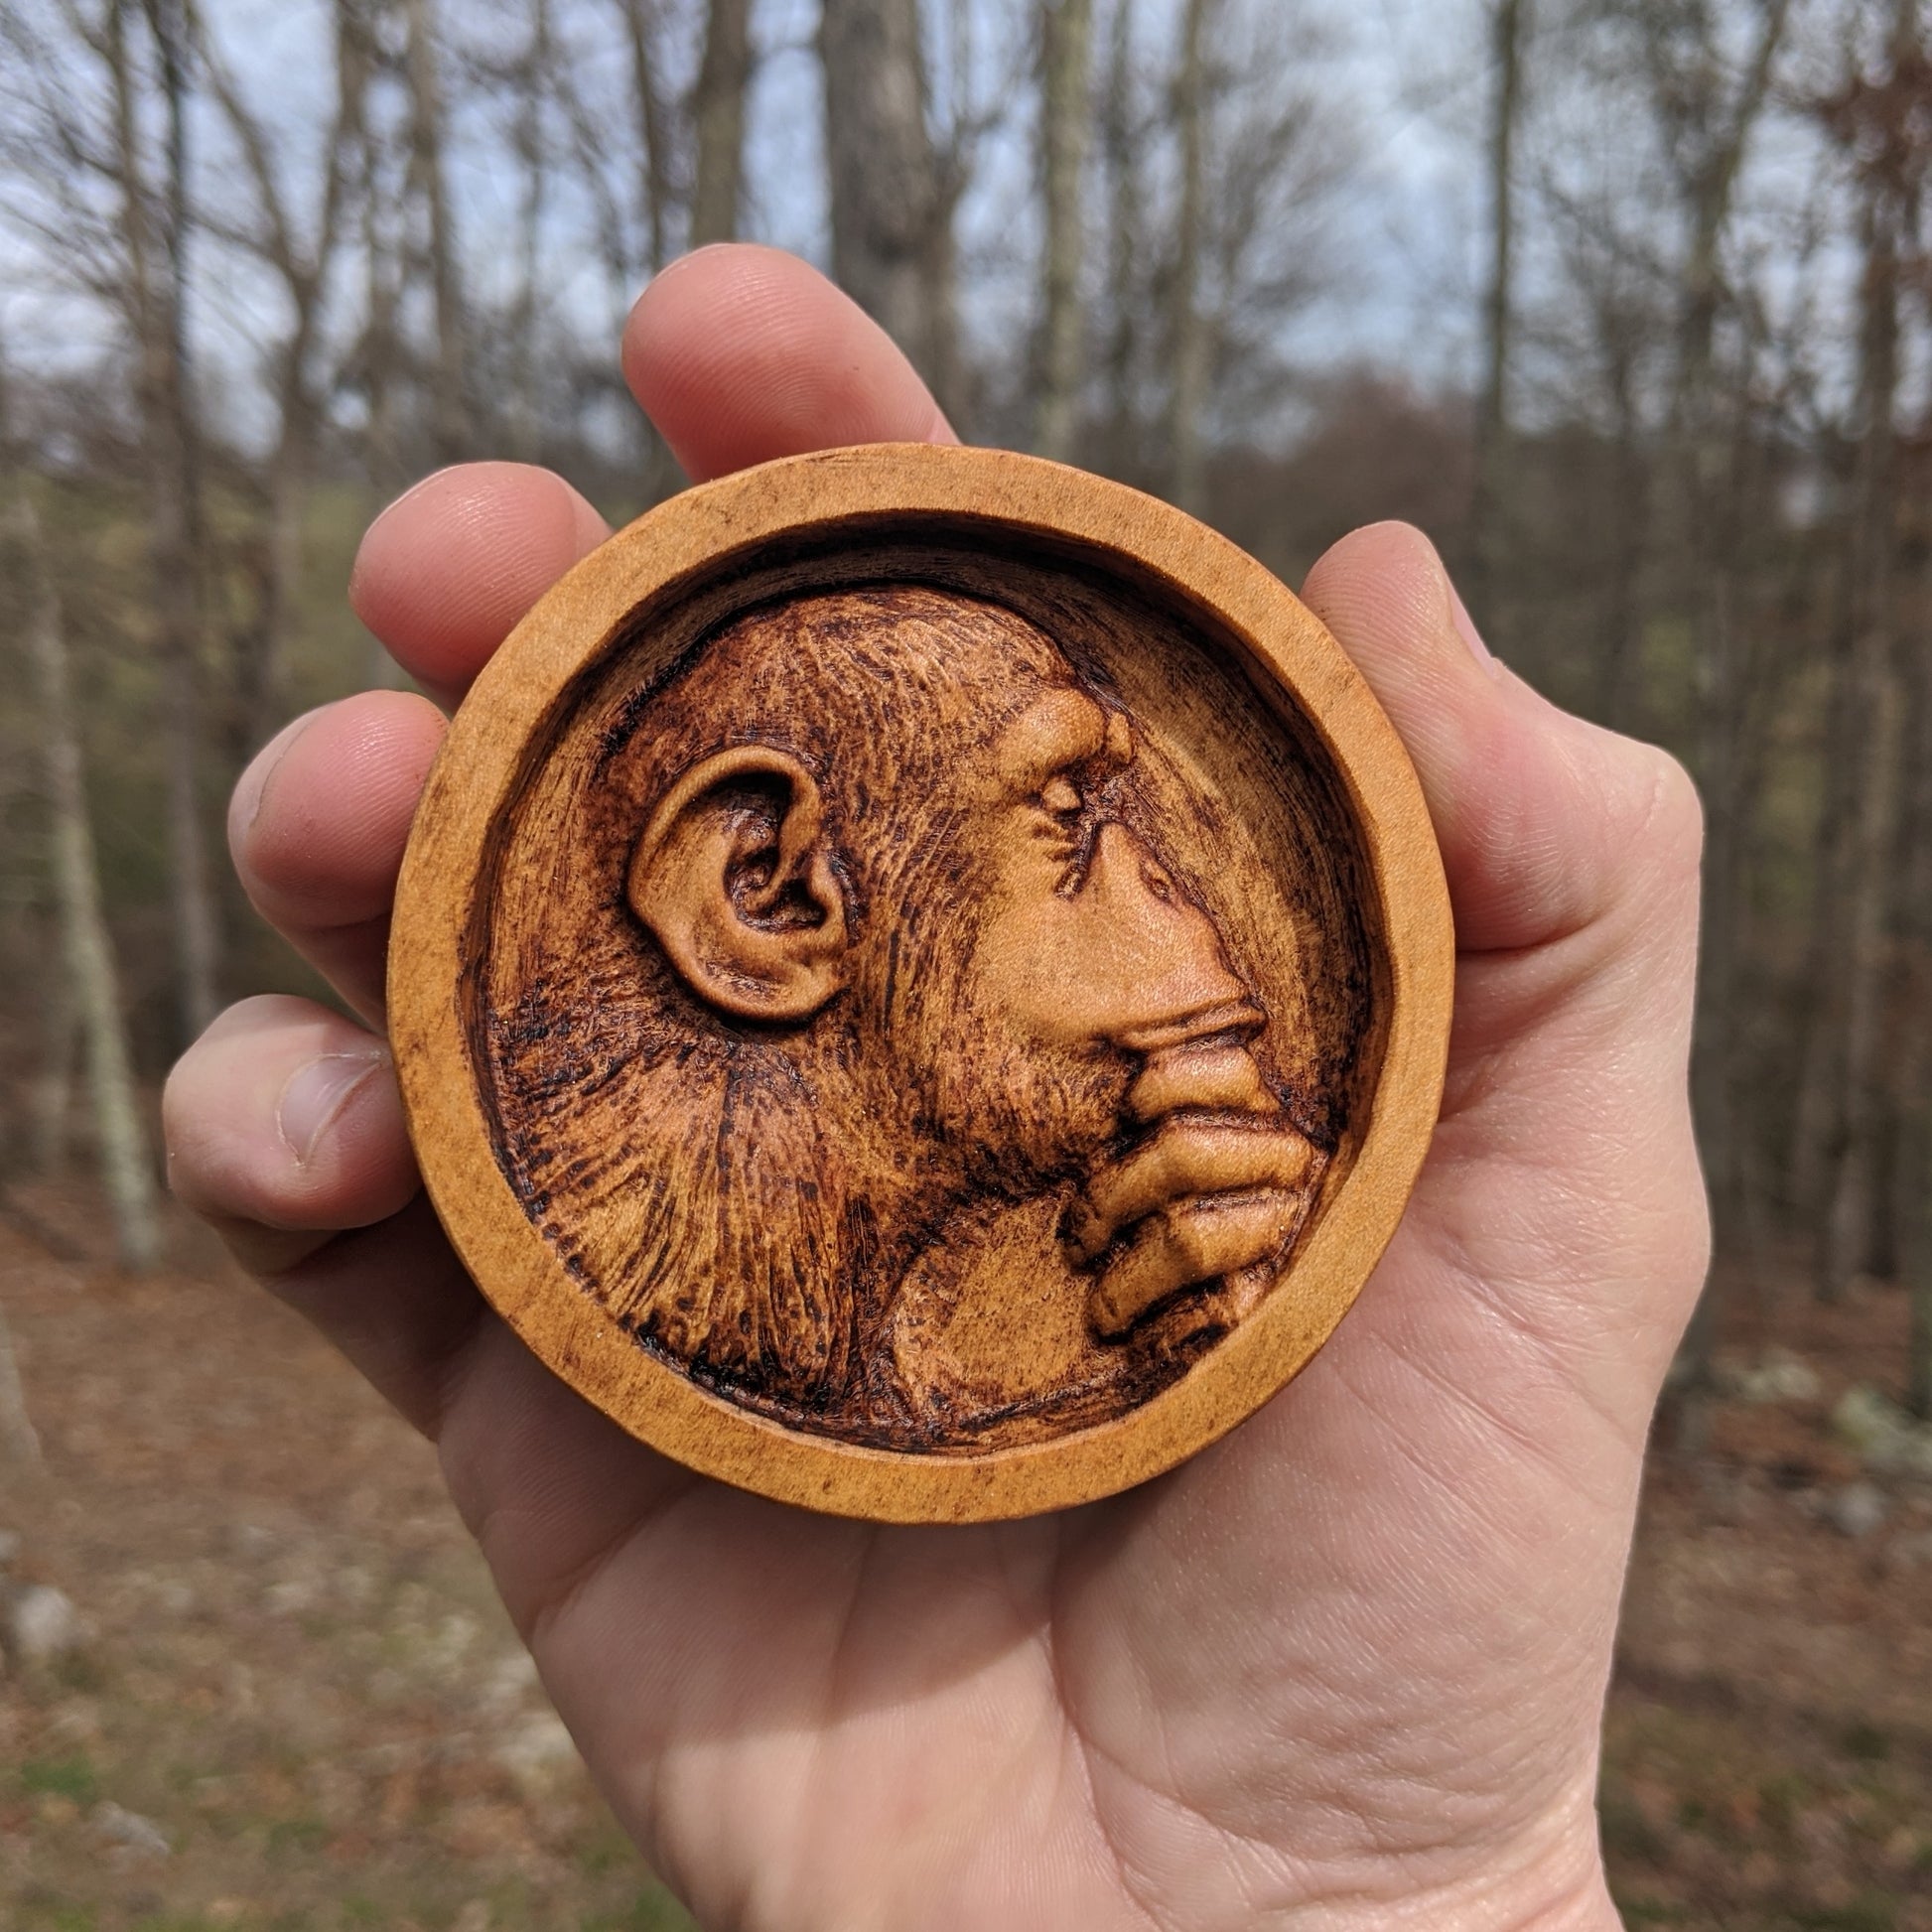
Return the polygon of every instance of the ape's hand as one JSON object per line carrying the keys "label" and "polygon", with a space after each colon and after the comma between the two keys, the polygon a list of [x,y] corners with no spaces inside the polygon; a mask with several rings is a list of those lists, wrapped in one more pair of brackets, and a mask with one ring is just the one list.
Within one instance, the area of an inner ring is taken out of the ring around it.
{"label": "ape's hand", "polygon": [[1063,1244],[1070,1263],[1099,1268],[1089,1305],[1091,1324],[1103,1335],[1122,1334],[1152,1309],[1178,1292],[1260,1265],[1273,1269],[1306,1216],[1321,1162],[1313,1146],[1284,1122],[1175,1115],[1088,1180],[1069,1213]]}
{"label": "ape's hand", "polygon": [[[438,1444],[452,1488],[593,1769],[651,1860],[712,1925],[878,1928],[1610,1927],[1592,1811],[1598,1719],[1647,1420],[1703,1270],[1706,1231],[1685,1094],[1699,824],[1691,787],[1667,758],[1564,716],[1482,653],[1427,541],[1388,524],[1349,536],[1317,564],[1305,594],[1363,669],[1415,758],[1446,857],[1462,956],[1443,1125],[1400,1233],[1336,1338],[1284,1395],[1218,1446],[1139,1491],[1064,1516],[970,1530],[893,1530],[813,1517],[696,1478],[641,1448],[556,1383],[483,1306],[417,1192],[379,1012],[388,907],[415,798],[444,723],[424,699],[374,692],[299,720],[259,757],[237,790],[230,829],[253,901],[334,980],[369,1031],[299,1000],[254,1000],[219,1021],[172,1078],[166,1124],[177,1188]],[[937,408],[882,334],[802,264],[762,250],[709,250],[660,277],[636,308],[623,346],[630,385],[694,477],[830,444],[949,438]],[[350,594],[365,621],[428,688],[454,700],[521,614],[607,527],[561,479],[516,465],[476,465],[434,477],[389,510],[365,537]]]}

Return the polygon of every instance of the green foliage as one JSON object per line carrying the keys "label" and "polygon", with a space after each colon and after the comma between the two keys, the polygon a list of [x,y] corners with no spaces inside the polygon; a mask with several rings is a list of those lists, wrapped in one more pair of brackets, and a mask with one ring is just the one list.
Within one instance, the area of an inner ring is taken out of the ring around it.
{"label": "green foliage", "polygon": [[98,1778],[94,1767],[86,1757],[77,1755],[69,1758],[28,1760],[20,1769],[19,1778],[22,1789],[31,1794],[65,1797],[81,1806],[91,1805],[98,1797]]}
{"label": "green foliage", "polygon": [[331,1835],[330,1828],[320,1820],[309,1818],[276,1819],[268,1827],[267,1848],[271,1857],[287,1859],[300,1858],[316,1852],[326,1845]]}
{"label": "green foliage", "polygon": [[1898,1922],[1897,1901],[1875,1893],[1866,1893],[1845,1906],[1826,1908],[1799,1908],[1792,1913],[1792,1924],[1803,1932],[1894,1932]]}
{"label": "green foliage", "polygon": [[693,1923],[669,1893],[659,1887],[640,1895],[627,1910],[593,1914],[580,1920],[580,1932],[692,1932]]}
{"label": "green foliage", "polygon": [[22,1921],[22,1932],[95,1932],[98,1920],[92,1907],[53,1899],[35,1900],[30,1899],[22,1905],[26,1915]]}
{"label": "green foliage", "polygon": [[1640,1895],[1625,1896],[1618,1894],[1614,1900],[1627,1928],[1683,1925],[1691,1923],[1691,1915],[1687,1909],[1665,1901]]}
{"label": "green foliage", "polygon": [[1862,1763],[1882,1763],[1891,1755],[1891,1741],[1887,1734],[1875,1725],[1868,1722],[1860,1722],[1849,1726],[1842,1739],[1842,1747],[1848,1756]]}
{"label": "green foliage", "polygon": [[1766,1830],[1780,1845],[1788,1847],[1794,1844],[1796,1819],[1811,1795],[1807,1782],[1796,1773],[1786,1772],[1760,1781],[1757,1790],[1761,1818]]}
{"label": "green foliage", "polygon": [[1659,1865],[1668,1858],[1668,1847],[1663,1837],[1629,1798],[1621,1790],[1604,1789],[1599,1798],[1599,1829],[1606,1856],[1616,1863],[1629,1863]]}

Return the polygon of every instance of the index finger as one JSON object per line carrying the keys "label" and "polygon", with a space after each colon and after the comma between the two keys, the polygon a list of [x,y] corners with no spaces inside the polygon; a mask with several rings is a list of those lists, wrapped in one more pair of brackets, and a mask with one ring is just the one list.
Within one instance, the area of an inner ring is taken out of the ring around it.
{"label": "index finger", "polygon": [[[734,244],[706,248],[670,266],[645,289],[624,331],[623,365],[634,394],[688,473],[701,481],[785,455],[857,443],[952,440],[932,395],[883,330],[809,264],[771,249]],[[360,619],[410,673],[445,703],[457,700],[515,623],[557,578],[609,536],[611,528],[585,498],[555,473],[525,465],[482,462],[438,472],[392,504],[365,533],[351,577],[349,598]]]}
{"label": "index finger", "polygon": [[431,475],[386,508],[365,533],[351,571],[347,597],[357,616],[406,670],[440,701],[453,706],[514,625],[554,582],[612,533],[603,516],[564,479],[539,467],[503,462],[462,464]]}

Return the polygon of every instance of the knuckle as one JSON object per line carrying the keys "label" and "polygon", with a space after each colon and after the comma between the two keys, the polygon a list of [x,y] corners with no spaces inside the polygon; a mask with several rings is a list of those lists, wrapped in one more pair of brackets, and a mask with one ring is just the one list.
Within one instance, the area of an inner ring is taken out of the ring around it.
{"label": "knuckle", "polygon": [[1664,900],[1684,907],[1687,918],[1695,920],[1703,864],[1705,826],[1702,796],[1685,767],[1674,758],[1658,753],[1655,796],[1647,824],[1645,845],[1653,879],[1664,888]]}
{"label": "knuckle", "polygon": [[1695,880],[1701,868],[1704,836],[1704,806],[1697,784],[1680,759],[1651,743],[1604,734],[1608,756],[1602,787],[1603,829],[1614,865],[1623,875],[1681,883]]}
{"label": "knuckle", "polygon": [[1647,827],[1658,847],[1688,862],[1693,869],[1701,860],[1704,835],[1704,810],[1702,796],[1688,769],[1676,757],[1657,747],[1646,745],[1642,749],[1649,771],[1650,801],[1646,817]]}

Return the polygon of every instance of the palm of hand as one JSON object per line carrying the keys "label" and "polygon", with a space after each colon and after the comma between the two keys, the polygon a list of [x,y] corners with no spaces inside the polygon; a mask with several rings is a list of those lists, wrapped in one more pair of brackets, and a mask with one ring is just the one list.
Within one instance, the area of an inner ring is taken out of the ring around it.
{"label": "palm of hand", "polygon": [[[169,1098],[178,1184],[438,1439],[448,1475],[559,1706],[623,1820],[708,1923],[758,1925],[1170,1925],[1603,1923],[1592,1815],[1596,1727],[1646,1423],[1702,1266],[1703,1216],[1684,1097],[1696,816],[1665,760],[1560,715],[1464,645],[1434,554],[1414,533],[1383,526],[1336,547],[1308,593],[1360,662],[1413,750],[1446,851],[1463,955],[1445,1118],[1401,1232],[1338,1334],[1292,1389],[1224,1442],[1143,1490],[1060,1516],[965,1530],[898,1530],[810,1517],[696,1478],[644,1450],[555,1383],[478,1304],[422,1205],[332,1243],[251,1229],[363,1226],[407,1198],[391,1092],[356,1088],[327,1124],[341,1137],[360,1114],[364,1146],[307,1160],[307,1197],[241,1168],[242,1109],[215,1035],[185,1062]],[[357,916],[306,917],[270,850],[278,833],[262,783],[245,780],[239,855],[258,900],[356,996],[383,901],[363,878]],[[344,1054],[326,1020],[268,1001],[226,1024],[256,1065]],[[718,311],[697,259],[653,291],[659,340]],[[896,364],[870,385],[910,428],[933,420]],[[677,406],[633,363],[632,379],[675,444]],[[301,761],[280,740],[272,798],[286,815]],[[410,799],[421,768],[385,742],[374,753]],[[790,277],[749,250],[703,272]],[[564,547],[595,535],[567,508]],[[266,1041],[307,1029],[278,1061]]]}

